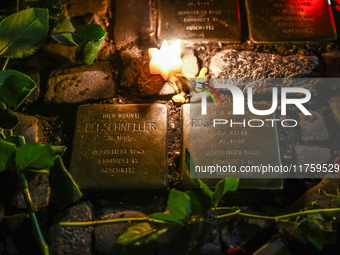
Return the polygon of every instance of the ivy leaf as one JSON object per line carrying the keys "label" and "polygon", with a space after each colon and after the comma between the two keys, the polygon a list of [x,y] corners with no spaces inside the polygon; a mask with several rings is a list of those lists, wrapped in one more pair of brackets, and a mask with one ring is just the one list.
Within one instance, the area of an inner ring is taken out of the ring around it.
{"label": "ivy leaf", "polygon": [[192,211],[191,215],[202,215],[207,211],[210,209],[211,201],[211,199],[205,194],[200,190],[189,190],[185,192],[190,198],[191,204],[191,211]]}
{"label": "ivy leaf", "polygon": [[72,37],[72,33],[76,30],[75,29],[71,22],[69,17],[67,16],[59,21],[58,22],[56,26],[53,30],[51,36],[52,39],[59,43],[63,45],[70,46],[75,46],[77,45],[74,41]]}
{"label": "ivy leaf", "polygon": [[[213,192],[204,182],[197,178],[192,178],[193,181],[196,187],[200,189],[204,193],[211,199],[213,198]],[[195,168],[195,164],[192,158],[191,157],[190,153],[187,148],[186,150],[185,157],[185,161],[188,169],[190,169],[190,165],[193,164]]]}
{"label": "ivy leaf", "polygon": [[120,235],[116,242],[118,245],[129,246],[140,246],[144,245],[149,244],[156,241],[159,236],[164,233],[168,230],[168,226],[167,226],[163,224],[152,224],[148,222],[144,222],[146,223],[141,223],[128,228],[122,235]]}
{"label": "ivy leaf", "polygon": [[175,220],[170,214],[166,213],[159,212],[161,213],[154,213],[149,215],[149,218],[159,220],[169,221],[174,222]]}
{"label": "ivy leaf", "polygon": [[21,105],[30,93],[35,89],[36,85],[34,81],[28,76],[20,72],[13,70],[6,70],[0,72],[0,100],[12,107],[17,108]]}
{"label": "ivy leaf", "polygon": [[169,213],[173,218],[175,220],[183,220],[189,217],[191,213],[191,210],[190,197],[184,192],[176,190],[172,190],[169,195],[168,201],[168,205]]}
{"label": "ivy leaf", "polygon": [[13,157],[15,153],[16,149],[16,148],[15,144],[11,143],[6,141],[0,140],[0,172],[2,172],[6,170],[8,165],[13,161]]}
{"label": "ivy leaf", "polygon": [[78,46],[82,47],[90,41],[97,42],[102,41],[104,38],[106,34],[105,30],[99,25],[95,24],[87,24],[89,25],[85,25],[76,30],[73,34],[74,39]]}
{"label": "ivy leaf", "polygon": [[49,178],[49,182],[51,189],[51,196],[56,205],[60,209],[62,209],[73,204],[77,201],[83,196],[77,185],[70,174],[66,169],[64,165],[60,156],[57,156],[53,166],[50,169]]}
{"label": "ivy leaf", "polygon": [[214,205],[217,205],[222,197],[229,191],[236,191],[238,187],[239,181],[239,179],[231,178],[225,178],[218,182],[214,191],[213,196],[213,201]]}
{"label": "ivy leaf", "polygon": [[337,238],[336,231],[333,230],[334,221],[332,219],[328,220],[325,220],[322,215],[318,214],[316,215],[310,215],[304,218],[295,225],[298,232],[312,244],[320,250],[323,248],[324,244],[331,244],[335,243]]}
{"label": "ivy leaf", "polygon": [[55,157],[54,153],[49,145],[35,144],[23,144],[17,151],[15,160],[18,167],[18,168],[22,170],[27,168],[40,169],[46,169],[52,166],[54,162],[55,158]]}
{"label": "ivy leaf", "polygon": [[99,25],[95,24],[89,24],[81,27],[75,31],[72,35],[73,39],[78,46],[81,47],[82,51],[82,59],[85,64],[92,64],[100,48],[101,44],[105,37],[106,33],[104,29]]}
{"label": "ivy leaf", "polygon": [[15,127],[19,121],[19,120],[15,113],[12,111],[8,109],[1,109],[0,107],[0,128],[5,129],[11,129]]}
{"label": "ivy leaf", "polygon": [[49,25],[48,24],[48,9],[31,8],[19,12],[9,16],[2,20],[0,24],[0,56],[8,58],[22,58],[35,52],[43,45],[47,37]]}

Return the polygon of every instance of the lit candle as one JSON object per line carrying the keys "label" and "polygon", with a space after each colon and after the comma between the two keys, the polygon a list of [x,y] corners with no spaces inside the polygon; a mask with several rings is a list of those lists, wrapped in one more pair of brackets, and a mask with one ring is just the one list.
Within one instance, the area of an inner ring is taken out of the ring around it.
{"label": "lit candle", "polygon": [[151,60],[149,64],[150,74],[160,74],[164,80],[168,80],[170,73],[182,73],[181,46],[181,41],[177,40],[170,45],[164,40],[160,49],[154,48],[149,48],[149,56]]}

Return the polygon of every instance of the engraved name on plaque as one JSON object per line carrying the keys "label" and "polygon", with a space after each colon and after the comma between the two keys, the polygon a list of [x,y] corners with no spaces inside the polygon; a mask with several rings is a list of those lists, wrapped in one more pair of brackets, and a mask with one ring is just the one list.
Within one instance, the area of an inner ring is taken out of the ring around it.
{"label": "engraved name on plaque", "polygon": [[[254,116],[248,112],[245,116],[238,117],[232,114],[232,104],[223,105],[223,110],[213,110],[213,105],[208,103],[208,109],[209,115],[204,116],[200,114],[201,108],[201,104],[194,103],[182,105],[183,127],[182,173],[182,182],[185,187],[193,187],[192,183],[190,173],[185,161],[186,149],[190,151],[191,156],[196,166],[234,166],[238,169],[242,166],[261,165],[280,165],[280,156],[276,126],[265,125],[262,127],[252,127],[242,125],[250,119],[254,119]],[[240,188],[274,189],[278,189],[282,188],[283,179],[277,175],[270,177],[267,174],[264,179],[259,173],[255,178],[248,173],[243,174],[236,176],[232,172],[214,173],[213,176],[208,172],[195,175],[200,178],[209,186],[214,187],[221,178],[236,177],[240,178]],[[212,125],[214,119],[233,119],[235,125],[231,127],[226,125],[220,125],[214,129]],[[266,116],[256,116],[256,119],[275,119],[274,114]],[[250,125],[255,125],[256,121],[252,121]]]}
{"label": "engraved name on plaque", "polygon": [[236,0],[182,0],[158,0],[158,39],[175,40],[179,39],[188,40],[195,40],[212,41],[217,40],[235,42],[239,42],[241,39],[241,31],[238,1]]}
{"label": "engraved name on plaque", "polygon": [[157,189],[166,187],[167,183],[167,151],[166,147],[167,127],[167,110],[165,106],[160,104],[131,104],[129,105],[84,105],[79,107],[74,137],[70,172],[80,188],[91,189],[100,189],[104,188],[113,189]]}
{"label": "engraved name on plaque", "polygon": [[246,0],[246,5],[250,36],[250,37],[254,42],[283,41],[302,41],[325,40],[336,40],[337,36],[333,17],[329,3],[329,0],[260,0]]}

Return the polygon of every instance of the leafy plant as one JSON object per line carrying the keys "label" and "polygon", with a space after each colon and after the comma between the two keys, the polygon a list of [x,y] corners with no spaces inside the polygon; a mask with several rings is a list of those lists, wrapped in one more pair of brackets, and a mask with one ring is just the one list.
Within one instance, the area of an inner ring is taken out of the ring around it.
{"label": "leafy plant", "polygon": [[[57,42],[67,45],[80,46],[83,53],[83,62],[89,65],[93,62],[106,33],[100,25],[86,25],[76,30],[71,23],[69,17],[57,19],[62,12],[62,5],[61,0],[26,0],[26,4],[31,8],[19,11],[18,0],[17,6],[6,11],[1,10],[1,14],[8,14],[13,10],[18,12],[7,16],[0,16],[0,56],[3,60],[0,76],[0,173],[6,171],[12,171],[16,172],[34,230],[43,254],[49,254],[48,247],[41,232],[29,191],[25,173],[44,173],[49,174],[51,192],[57,207],[63,208],[72,204],[82,197],[82,194],[66,169],[61,158],[67,147],[41,144],[26,144],[23,136],[13,136],[13,128],[20,122],[13,109],[17,109],[37,86],[29,76],[14,70],[6,70],[9,59],[26,57],[34,53],[42,47],[50,35]],[[4,216],[1,208],[0,222]]]}
{"label": "leafy plant", "polygon": [[[136,250],[140,251],[149,247],[156,246],[159,248],[170,247],[173,252],[176,247],[181,247],[181,251],[186,248],[192,254],[196,254],[201,245],[208,240],[215,230],[214,224],[219,220],[234,216],[238,216],[283,222],[294,224],[298,232],[317,248],[321,250],[324,244],[333,243],[336,241],[336,231],[334,220],[330,215],[336,214],[340,214],[340,208],[320,209],[309,209],[290,214],[275,216],[266,216],[250,214],[241,211],[240,207],[218,207],[220,200],[229,192],[236,191],[239,183],[239,179],[223,179],[219,181],[213,190],[211,189],[199,179],[194,178],[193,181],[198,189],[194,190],[189,190],[185,192],[176,190],[170,191],[168,201],[168,211],[155,213],[149,215],[143,218],[126,218],[88,222],[61,222],[60,226],[89,226],[127,222],[140,222],[130,227],[117,239],[116,244],[120,247],[122,251],[130,254]],[[190,159],[190,153],[186,150],[186,164],[193,163],[192,159]],[[221,211],[226,213],[220,215]]]}

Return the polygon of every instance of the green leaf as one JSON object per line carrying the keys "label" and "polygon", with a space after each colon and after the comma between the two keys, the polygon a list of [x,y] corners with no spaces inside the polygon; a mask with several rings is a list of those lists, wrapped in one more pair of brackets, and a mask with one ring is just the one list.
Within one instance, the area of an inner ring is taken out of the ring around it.
{"label": "green leaf", "polygon": [[58,21],[58,22],[56,26],[53,30],[51,37],[52,39],[61,44],[68,46],[75,46],[77,45],[74,41],[72,37],[72,33],[76,30],[75,29],[71,22],[69,17],[67,16],[59,21]]}
{"label": "green leaf", "polygon": [[0,24],[0,33],[1,37],[0,44],[0,56],[8,58],[21,58],[32,54],[38,50],[44,43],[47,37],[48,33],[48,9],[31,8],[19,12],[9,16],[2,20]]}
{"label": "green leaf", "polygon": [[218,182],[214,191],[213,196],[213,202],[216,206],[217,205],[221,198],[229,191],[236,191],[238,187],[239,181],[239,179],[231,178],[225,178]]}
{"label": "green leaf", "polygon": [[321,215],[310,215],[304,218],[295,225],[298,232],[312,244],[316,247],[321,250],[325,244],[331,244],[335,243],[337,238],[336,231],[333,230],[333,225],[335,225],[332,219],[325,220]]}
{"label": "green leaf", "polygon": [[190,197],[184,192],[176,190],[172,190],[169,195],[168,201],[168,205],[169,213],[173,218],[175,220],[183,220],[189,217],[191,213],[191,210]]}
{"label": "green leaf", "polygon": [[98,52],[100,49],[102,41],[98,42],[88,42],[82,49],[82,61],[86,64],[88,65],[93,64],[94,61],[96,57]]}
{"label": "green leaf", "polygon": [[[196,187],[200,189],[204,193],[211,199],[213,198],[213,192],[204,182],[197,178],[192,178],[193,181]],[[195,168],[195,164],[192,158],[191,157],[190,153],[187,148],[186,150],[185,159],[186,164],[188,169],[190,169],[190,164],[193,164]]]}
{"label": "green leaf", "polygon": [[88,24],[90,25],[85,25],[76,30],[72,35],[73,39],[77,44],[79,46],[82,48],[82,59],[85,64],[92,64],[100,48],[102,42],[105,37],[106,33],[104,29],[99,25],[93,24]]}
{"label": "green leaf", "polygon": [[8,165],[12,163],[10,162],[13,162],[13,157],[15,153],[16,149],[16,148],[15,144],[8,142],[0,140],[0,172],[2,172],[8,169]]}
{"label": "green leaf", "polygon": [[18,117],[16,116],[14,112],[8,109],[0,109],[0,128],[5,129],[11,129],[15,127],[19,121]]}
{"label": "green leaf", "polygon": [[8,105],[16,108],[20,106],[31,92],[35,89],[36,85],[34,81],[28,76],[20,72],[13,70],[6,70],[4,71],[0,71],[0,100]]}
{"label": "green leaf", "polygon": [[59,155],[57,157],[53,165],[50,169],[49,179],[49,183],[51,188],[51,195],[52,199],[58,208],[61,209],[71,205],[77,201],[83,196],[77,185],[70,174],[66,169]]}
{"label": "green leaf", "polygon": [[173,222],[176,220],[170,215],[171,214],[165,213],[159,212],[161,213],[157,213],[151,214],[150,213],[149,218],[159,220],[169,221]]}
{"label": "green leaf", "polygon": [[140,246],[148,244],[155,242],[160,235],[164,233],[168,230],[168,227],[164,224],[152,224],[148,222],[144,222],[146,223],[141,223],[128,228],[122,235],[120,235],[116,242],[118,245],[129,246]]}
{"label": "green leaf", "polygon": [[54,153],[49,145],[35,144],[23,144],[17,151],[15,160],[18,167],[18,168],[22,170],[27,168],[40,169],[46,169],[52,166],[54,162],[55,158],[55,157]]}
{"label": "green leaf", "polygon": [[55,156],[60,156],[61,158],[64,154],[67,148],[66,146],[51,146],[52,151],[54,152]]}
{"label": "green leaf", "polygon": [[190,197],[191,205],[191,211],[192,211],[191,215],[202,215],[207,211],[210,209],[211,203],[211,199],[204,193],[200,190],[189,190],[185,193]]}
{"label": "green leaf", "polygon": [[25,144],[25,138],[22,136],[10,136],[6,138],[5,141],[15,144],[17,148],[18,148],[24,144]]}
{"label": "green leaf", "polygon": [[82,47],[91,41],[93,42],[97,42],[102,41],[105,37],[106,33],[102,26],[95,24],[90,24],[82,26],[73,33],[73,37],[78,46]]}

